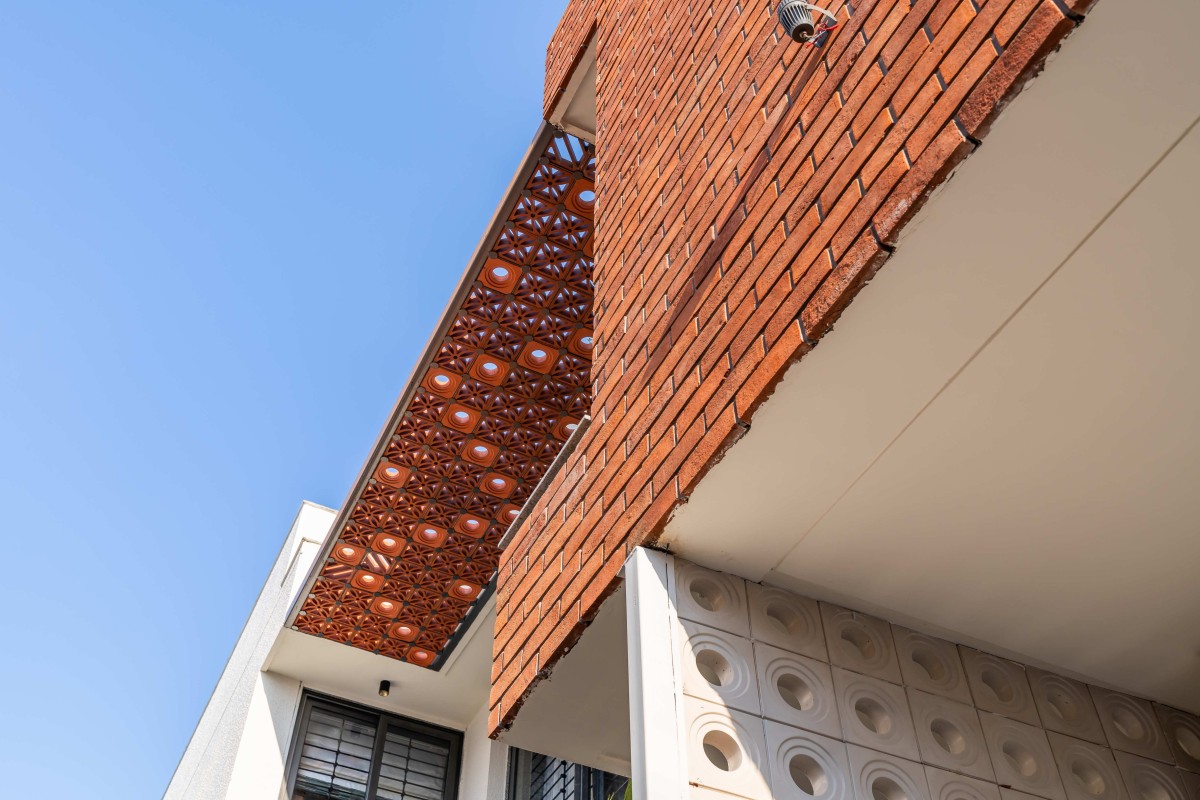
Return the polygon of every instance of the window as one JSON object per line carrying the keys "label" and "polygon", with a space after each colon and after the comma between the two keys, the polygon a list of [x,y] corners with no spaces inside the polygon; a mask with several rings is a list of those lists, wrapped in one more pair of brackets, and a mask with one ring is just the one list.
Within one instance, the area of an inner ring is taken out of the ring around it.
{"label": "window", "polygon": [[514,757],[511,764],[509,800],[608,800],[612,798],[622,800],[628,780],[623,777],[563,760],[525,751],[513,750]]}
{"label": "window", "polygon": [[294,740],[289,783],[291,800],[456,800],[461,740],[460,733],[308,694],[301,708],[300,723]]}

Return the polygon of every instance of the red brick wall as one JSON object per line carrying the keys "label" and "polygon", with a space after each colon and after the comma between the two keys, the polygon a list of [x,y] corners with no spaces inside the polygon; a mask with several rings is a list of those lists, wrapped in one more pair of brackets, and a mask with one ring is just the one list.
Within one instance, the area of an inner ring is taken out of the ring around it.
{"label": "red brick wall", "polygon": [[595,12],[596,0],[571,0],[568,7],[555,32],[547,49],[547,62],[544,101],[544,114],[548,119],[555,103],[565,87],[574,68],[583,54],[592,35],[596,20]]}
{"label": "red brick wall", "polygon": [[871,0],[853,3],[853,14],[820,50],[780,40],[772,2],[724,0],[573,0],[549,50],[547,100],[556,99],[595,15],[598,68],[595,421],[504,554],[499,575],[491,723],[494,733],[510,722],[530,688],[576,640],[604,598],[614,590],[624,555],[635,545],[652,542],[704,473],[741,434],[784,370],[808,351],[891,253],[899,232],[937,185],[972,151],[1002,106],[1071,30],[1091,0]]}

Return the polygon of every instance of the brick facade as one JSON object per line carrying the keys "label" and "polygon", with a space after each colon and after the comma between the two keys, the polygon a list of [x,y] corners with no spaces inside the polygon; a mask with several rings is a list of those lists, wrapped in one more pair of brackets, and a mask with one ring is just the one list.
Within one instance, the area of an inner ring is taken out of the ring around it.
{"label": "brick facade", "polygon": [[868,0],[856,3],[822,50],[781,41],[772,3],[572,0],[548,50],[546,101],[549,112],[592,34],[597,44],[596,336],[593,423],[504,552],[499,573],[490,723],[494,734],[508,725],[529,690],[573,643],[614,588],[624,557],[633,546],[652,542],[703,475],[742,433],[785,369],[806,354],[891,253],[900,231],[928,196],[977,145],[1000,110],[1078,23],[1091,0]]}

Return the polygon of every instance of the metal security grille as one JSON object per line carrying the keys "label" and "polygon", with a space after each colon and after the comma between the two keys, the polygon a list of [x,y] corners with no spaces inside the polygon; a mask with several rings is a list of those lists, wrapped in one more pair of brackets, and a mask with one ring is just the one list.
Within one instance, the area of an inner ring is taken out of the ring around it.
{"label": "metal security grille", "polygon": [[509,800],[606,800],[623,798],[627,779],[623,777],[563,760],[539,754],[515,750]]}
{"label": "metal security grille", "polygon": [[456,800],[461,737],[457,733],[319,697],[310,696],[305,699],[293,748],[290,783],[292,800]]}

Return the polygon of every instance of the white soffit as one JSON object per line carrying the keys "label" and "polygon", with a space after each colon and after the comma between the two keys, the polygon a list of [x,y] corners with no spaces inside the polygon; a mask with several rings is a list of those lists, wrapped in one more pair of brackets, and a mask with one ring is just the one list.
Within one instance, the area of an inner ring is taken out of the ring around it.
{"label": "white soffit", "polygon": [[575,68],[561,96],[555,104],[548,121],[568,133],[592,143],[596,142],[596,81],[597,77],[595,53],[596,45],[594,36]]}
{"label": "white soffit", "polygon": [[626,590],[623,586],[607,599],[574,648],[555,665],[549,679],[538,683],[519,711],[512,727],[499,738],[505,744],[628,776],[630,769],[629,667],[627,653],[626,614]]}
{"label": "white soffit", "polygon": [[747,435],[705,479],[667,529],[666,540],[680,553],[704,564],[834,599],[1043,665],[1200,711],[1200,404],[1200,279],[1192,229],[1200,212],[1199,54],[1190,32],[1200,27],[1200,5],[1188,0],[1152,0],[1131,16],[1122,5],[1102,1],[1029,89],[1007,110],[981,148],[918,216],[896,254],[815,351],[790,371]]}
{"label": "white soffit", "polygon": [[[286,628],[282,630],[264,670],[300,680],[306,688],[393,713],[461,730],[465,729],[487,704],[490,679],[492,638],[495,617],[494,599],[475,620],[446,665],[438,672]],[[378,683],[386,679],[392,683],[388,699],[377,696]]]}

